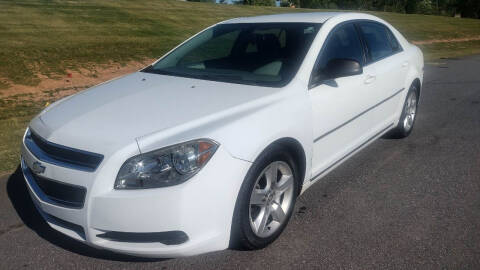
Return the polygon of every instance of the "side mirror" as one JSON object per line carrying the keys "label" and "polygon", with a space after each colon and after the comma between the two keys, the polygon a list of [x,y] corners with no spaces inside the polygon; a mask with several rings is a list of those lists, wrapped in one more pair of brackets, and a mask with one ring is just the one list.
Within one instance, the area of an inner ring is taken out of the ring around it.
{"label": "side mirror", "polygon": [[358,61],[350,59],[340,59],[336,58],[338,59],[333,59],[329,61],[323,71],[328,78],[332,79],[362,74],[363,70],[361,65]]}

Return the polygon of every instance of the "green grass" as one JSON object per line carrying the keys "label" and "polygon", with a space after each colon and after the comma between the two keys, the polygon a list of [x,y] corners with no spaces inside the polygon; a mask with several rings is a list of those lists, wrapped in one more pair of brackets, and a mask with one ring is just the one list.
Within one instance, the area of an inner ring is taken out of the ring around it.
{"label": "green grass", "polygon": [[42,109],[41,102],[35,102],[27,96],[16,96],[13,98],[4,99],[0,100],[0,175],[4,174],[4,173],[13,171],[19,163],[19,154],[21,139],[27,125],[34,114],[35,114]]}
{"label": "green grass", "polygon": [[[219,5],[171,0],[148,1],[144,0],[130,1],[124,0],[54,1],[41,0],[21,1],[0,1],[0,91],[10,91],[11,84],[38,85],[40,74],[53,77],[65,74],[67,69],[91,68],[95,65],[114,62],[124,64],[130,61],[148,59],[159,57],[181,41],[205,27],[219,21],[234,17],[287,12],[301,12],[313,10],[284,8]],[[18,151],[22,134],[29,121],[52,97],[45,97],[40,100],[27,96],[14,96],[0,100],[0,174],[11,171],[18,165]],[[371,12],[393,24],[410,40],[448,39],[480,36],[480,20],[420,15],[409,15],[379,12]],[[467,54],[480,53],[480,41],[458,43],[421,45],[428,60],[443,57],[454,57]]]}
{"label": "green grass", "polygon": [[[131,1],[124,0],[88,1],[0,1],[0,88],[6,88],[9,83],[35,85],[39,82],[38,74],[53,76],[64,73],[66,69],[76,69],[94,64],[111,62],[123,63],[133,60],[158,57],[189,36],[207,26],[219,21],[234,17],[285,12],[312,11],[301,9],[220,5],[170,0],[147,1],[143,0]],[[422,40],[480,36],[480,20],[420,15],[408,15],[393,13],[373,12],[391,23],[412,40]],[[428,57],[438,55],[439,51],[435,48],[425,51]],[[440,53],[448,56],[449,50],[441,50]]]}

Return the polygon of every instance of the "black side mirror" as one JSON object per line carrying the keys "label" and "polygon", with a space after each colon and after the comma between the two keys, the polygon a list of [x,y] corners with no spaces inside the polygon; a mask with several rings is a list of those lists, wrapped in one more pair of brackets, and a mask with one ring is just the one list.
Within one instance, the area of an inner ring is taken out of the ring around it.
{"label": "black side mirror", "polygon": [[345,77],[362,74],[363,73],[363,69],[361,65],[358,61],[351,59],[346,59],[336,58],[329,61],[326,65],[324,69],[317,70],[311,80],[310,87],[311,88],[317,85],[322,83],[327,80],[330,80],[342,77]]}
{"label": "black side mirror", "polygon": [[350,76],[362,74],[363,70],[361,65],[358,61],[350,59],[331,59],[327,64],[323,72],[325,76],[329,79],[333,79],[337,78]]}

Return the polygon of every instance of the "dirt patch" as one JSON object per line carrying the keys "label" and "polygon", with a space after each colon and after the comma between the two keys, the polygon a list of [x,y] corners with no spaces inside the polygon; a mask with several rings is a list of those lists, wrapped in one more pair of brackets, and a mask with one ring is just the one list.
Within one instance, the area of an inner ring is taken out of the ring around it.
{"label": "dirt patch", "polygon": [[124,65],[113,63],[106,65],[100,65],[90,69],[81,69],[77,71],[69,70],[66,71],[66,75],[59,76],[55,78],[50,78],[44,75],[38,75],[40,82],[37,86],[32,86],[12,84],[6,89],[1,90],[0,95],[0,99],[6,99],[10,97],[15,97],[17,99],[41,100],[48,96],[56,99],[75,93],[84,89],[120,76],[134,72],[153,62],[153,59],[149,59],[141,62],[130,62]]}
{"label": "dirt patch", "polygon": [[476,36],[478,37],[461,38],[453,39],[437,39],[418,41],[412,41],[413,44],[417,45],[421,45],[439,43],[444,43],[463,42],[480,40],[480,36]]}

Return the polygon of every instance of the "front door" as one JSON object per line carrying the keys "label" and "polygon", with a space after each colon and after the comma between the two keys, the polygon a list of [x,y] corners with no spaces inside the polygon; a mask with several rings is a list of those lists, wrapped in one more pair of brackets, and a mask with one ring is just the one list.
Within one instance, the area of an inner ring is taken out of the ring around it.
{"label": "front door", "polygon": [[[375,125],[374,116],[368,109],[375,100],[379,99],[378,92],[374,91],[376,80],[376,71],[374,66],[365,66],[362,74],[330,80],[312,81],[313,86],[309,91],[313,116],[313,126],[314,140],[312,164],[312,181],[332,167],[365,141]],[[357,31],[353,23],[346,23],[335,27],[329,35],[320,53],[317,63],[313,72],[316,74],[322,70],[330,60],[337,58],[344,59],[353,59],[364,65],[365,61],[364,50]]]}

